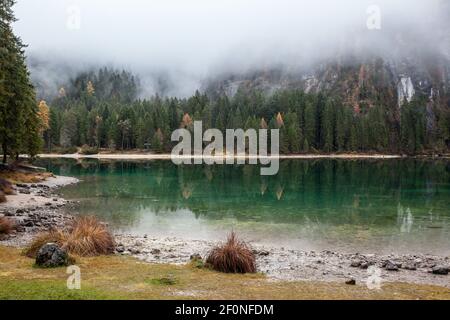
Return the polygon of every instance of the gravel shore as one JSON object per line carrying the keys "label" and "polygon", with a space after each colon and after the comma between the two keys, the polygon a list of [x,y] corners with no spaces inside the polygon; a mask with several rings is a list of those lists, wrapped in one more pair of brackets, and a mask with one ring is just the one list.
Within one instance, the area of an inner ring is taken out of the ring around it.
{"label": "gravel shore", "polygon": [[47,179],[46,181],[38,183],[18,184],[15,186],[16,190],[16,194],[7,196],[7,202],[0,204],[0,216],[5,216],[11,219],[16,225],[16,231],[0,240],[0,244],[21,247],[26,245],[37,233],[48,230],[54,227],[62,227],[74,217],[66,213],[67,209],[75,204],[64,199],[55,193],[57,188],[70,184],[77,183],[78,179],[69,177],[55,176]]}
{"label": "gravel shore", "polygon": [[[391,254],[387,255],[371,254],[347,254],[331,251],[309,251],[293,250],[280,247],[270,247],[259,245],[255,243],[250,243],[257,258],[258,271],[266,274],[274,280],[287,280],[342,281],[354,280],[358,283],[365,283],[373,271],[372,266],[378,267],[381,274],[381,282],[402,282],[439,285],[450,288],[450,276],[444,275],[450,271],[450,257],[423,254],[407,255]],[[161,263],[184,264],[190,261],[191,256],[198,255],[204,258],[208,252],[217,242],[198,240],[186,240],[174,238],[152,238],[148,236],[139,236],[122,234],[116,235],[117,247],[117,254],[130,255],[147,262],[154,263]]]}

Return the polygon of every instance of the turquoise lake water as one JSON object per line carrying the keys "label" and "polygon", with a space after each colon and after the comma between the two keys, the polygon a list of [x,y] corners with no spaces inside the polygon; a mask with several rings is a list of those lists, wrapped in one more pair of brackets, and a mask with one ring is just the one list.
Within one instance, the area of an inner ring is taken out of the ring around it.
{"label": "turquoise lake water", "polygon": [[175,166],[171,161],[126,161],[42,159],[36,163],[47,168],[56,174],[74,176],[82,179],[81,183],[63,188],[60,192],[67,198],[81,201],[77,210],[80,214],[96,215],[109,222],[116,229],[131,233],[146,234],[150,237],[170,236],[191,239],[222,239],[230,230],[235,230],[247,240],[279,246],[311,250],[336,249],[355,252],[425,252],[439,254],[450,254],[450,160],[421,160],[407,159],[371,160],[282,160],[278,175],[261,177],[258,165]]}

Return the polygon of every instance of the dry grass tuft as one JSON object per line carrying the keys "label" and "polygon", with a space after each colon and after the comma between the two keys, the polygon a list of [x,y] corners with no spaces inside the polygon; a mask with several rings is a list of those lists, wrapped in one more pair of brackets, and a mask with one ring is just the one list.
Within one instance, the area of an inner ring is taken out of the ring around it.
{"label": "dry grass tuft", "polygon": [[49,172],[28,172],[16,170],[0,170],[0,179],[4,179],[9,181],[13,183],[38,183],[44,181],[48,178],[53,176],[53,174]]}
{"label": "dry grass tuft", "polygon": [[227,242],[212,249],[207,258],[206,263],[212,267],[216,271],[227,273],[256,273],[256,262],[255,257],[251,249],[245,242],[238,240],[235,233],[232,232],[228,237]]}
{"label": "dry grass tuft", "polygon": [[5,217],[0,217],[0,235],[8,234],[11,233],[14,228],[14,223],[9,219]]}
{"label": "dry grass tuft", "polygon": [[45,244],[51,242],[56,243],[68,252],[68,253],[79,256],[93,256],[109,254],[114,252],[115,245],[113,236],[104,224],[99,221],[94,217],[79,217],[73,221],[67,230],[55,230],[39,235],[27,249],[26,248],[25,254],[30,257],[35,257],[39,249]]}
{"label": "dry grass tuft", "polygon": [[8,180],[0,178],[0,191],[2,192],[6,195],[11,195],[15,194],[15,193],[14,189],[12,185]]}
{"label": "dry grass tuft", "polygon": [[41,233],[34,238],[32,243],[24,250],[24,253],[27,257],[34,258],[36,257],[37,253],[42,246],[48,243],[55,243],[61,246],[62,244],[61,239],[62,241],[62,232],[58,230],[52,230],[52,231]]}
{"label": "dry grass tuft", "polygon": [[73,222],[70,232],[62,232],[62,247],[66,249],[70,253],[81,256],[94,256],[104,254],[110,254],[114,252],[115,245],[114,240],[112,235],[105,225],[94,217],[80,217]]}

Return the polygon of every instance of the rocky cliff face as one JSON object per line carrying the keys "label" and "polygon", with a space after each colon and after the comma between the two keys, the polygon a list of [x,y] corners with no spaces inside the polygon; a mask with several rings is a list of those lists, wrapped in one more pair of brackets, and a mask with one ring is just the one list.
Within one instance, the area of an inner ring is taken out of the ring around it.
{"label": "rocky cliff face", "polygon": [[450,84],[450,62],[444,55],[439,57],[423,59],[413,58],[399,60],[377,57],[370,58],[363,61],[349,58],[345,61],[328,61],[307,69],[301,69],[277,68],[265,70],[258,70],[240,74],[226,75],[208,81],[204,87],[205,91],[211,95],[225,94],[232,97],[238,90],[260,90],[269,94],[281,89],[298,89],[312,93],[325,92],[340,96],[346,104],[358,110],[363,104],[371,107],[379,103],[400,107],[404,100],[410,102],[415,96],[428,97],[429,101],[438,102],[444,105],[448,103]]}

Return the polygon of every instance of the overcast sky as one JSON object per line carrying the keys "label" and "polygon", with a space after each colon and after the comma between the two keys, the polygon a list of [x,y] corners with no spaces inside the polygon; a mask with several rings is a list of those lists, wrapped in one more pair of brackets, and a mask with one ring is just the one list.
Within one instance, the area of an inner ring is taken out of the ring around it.
{"label": "overcast sky", "polygon": [[[54,56],[78,66],[83,63],[110,64],[135,70],[167,70],[196,81],[216,72],[277,63],[289,63],[312,60],[326,53],[330,55],[348,45],[352,48],[360,39],[376,38],[388,48],[392,30],[397,28],[433,38],[438,36],[433,32],[442,15],[437,4],[443,0],[426,0],[421,1],[401,0],[368,1],[364,0],[317,0],[313,1],[291,0],[19,0],[14,9],[19,20],[15,25],[15,30],[28,45],[28,55]],[[368,30],[366,25],[369,15],[366,10],[372,4],[377,4],[381,12],[381,30]]]}

